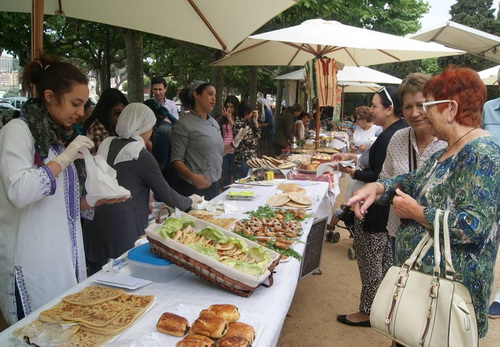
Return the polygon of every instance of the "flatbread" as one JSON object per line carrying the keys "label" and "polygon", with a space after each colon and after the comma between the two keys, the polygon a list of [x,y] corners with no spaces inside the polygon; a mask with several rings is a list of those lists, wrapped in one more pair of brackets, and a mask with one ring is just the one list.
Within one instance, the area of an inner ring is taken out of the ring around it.
{"label": "flatbread", "polygon": [[278,165],[277,169],[291,169],[295,167],[297,165],[294,163],[285,163]]}
{"label": "flatbread", "polygon": [[89,325],[97,327],[102,327],[108,324],[122,312],[127,306],[123,304],[115,301],[109,301],[100,304],[83,306],[75,305],[70,311],[62,312],[61,315],[62,318],[69,321],[80,322],[86,325]]}
{"label": "flatbread", "polygon": [[82,347],[87,346],[98,347],[103,345],[114,337],[113,335],[107,335],[94,332],[82,326],[77,332],[73,334],[67,339],[67,343],[58,346],[69,347],[80,346]]}
{"label": "flatbread", "polygon": [[289,193],[288,195],[290,199],[291,200],[296,203],[298,204],[305,205],[309,206],[312,205],[312,201],[308,196],[301,194],[293,193]]}
{"label": "flatbread", "polygon": [[120,296],[124,293],[124,289],[116,289],[108,288],[97,286],[89,286],[78,292],[73,294],[71,294],[62,298],[62,301],[73,304],[82,306],[99,304],[107,301],[115,299]]}
{"label": "flatbread", "polygon": [[288,202],[290,199],[288,195],[286,194],[278,194],[280,195],[275,195],[269,198],[266,202],[267,205],[269,206],[276,207],[281,206]]}
{"label": "flatbread", "polygon": [[306,192],[306,190],[296,184],[292,183],[282,183],[284,184],[280,184],[277,188],[281,190],[285,193],[294,193],[305,194]]}
{"label": "flatbread", "polygon": [[69,311],[73,308],[74,305],[62,301],[49,309],[41,312],[39,315],[39,320],[48,323],[57,323],[64,324],[71,323],[71,321],[64,320],[61,316],[62,313]]}
{"label": "flatbread", "polygon": [[146,311],[147,307],[128,307],[109,323],[102,327],[98,327],[82,322],[79,324],[86,328],[86,330],[96,333],[108,335],[115,335],[120,333],[126,330],[130,326]]}
{"label": "flatbread", "polygon": [[309,205],[299,204],[292,201],[288,201],[290,202],[287,202],[284,206],[296,208],[299,208],[306,209],[312,205]]}

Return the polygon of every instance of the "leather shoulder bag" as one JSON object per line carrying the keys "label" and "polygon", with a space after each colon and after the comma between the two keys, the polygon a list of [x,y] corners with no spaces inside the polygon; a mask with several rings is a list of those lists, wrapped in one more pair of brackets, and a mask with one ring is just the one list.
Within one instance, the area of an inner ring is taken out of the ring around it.
{"label": "leather shoulder bag", "polygon": [[[440,276],[440,264],[441,258],[439,236],[440,224],[439,219],[442,212],[438,208],[434,222],[434,233],[433,238],[427,231],[414,251],[401,267],[394,266],[390,268],[379,287],[372,305],[370,317],[371,326],[378,331],[399,343],[408,346],[465,346],[469,347],[478,345],[478,334],[475,311],[469,291],[463,284],[454,280],[455,271],[452,264],[449,236],[448,223],[449,210],[444,211],[443,229],[445,270],[444,278]],[[432,246],[434,246],[434,265],[433,274],[429,275],[418,271],[424,257]]]}

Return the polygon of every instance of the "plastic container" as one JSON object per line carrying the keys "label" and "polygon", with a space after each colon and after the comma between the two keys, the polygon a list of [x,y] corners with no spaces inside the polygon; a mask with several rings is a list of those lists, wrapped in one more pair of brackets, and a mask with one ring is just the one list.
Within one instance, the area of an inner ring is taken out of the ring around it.
{"label": "plastic container", "polygon": [[128,252],[128,264],[131,272],[131,276],[160,283],[171,281],[185,272],[183,268],[179,267],[167,260],[152,254],[150,250],[150,244],[147,243],[132,249]]}

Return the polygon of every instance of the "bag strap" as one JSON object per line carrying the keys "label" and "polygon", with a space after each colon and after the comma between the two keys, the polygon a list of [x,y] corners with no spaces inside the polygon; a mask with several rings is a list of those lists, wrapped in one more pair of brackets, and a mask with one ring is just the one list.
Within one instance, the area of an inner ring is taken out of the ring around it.
{"label": "bag strap", "polygon": [[453,279],[455,274],[455,270],[452,263],[451,251],[449,235],[449,231],[448,220],[450,212],[449,210],[446,210],[444,214],[443,229],[444,248],[445,262],[445,268],[446,272],[445,274],[446,278],[451,280]]}
{"label": "bag strap", "polygon": [[411,129],[408,133],[408,143],[409,149],[408,147],[409,153],[409,172],[410,172],[414,171],[417,167],[417,156],[414,148],[411,142]]}
{"label": "bag strap", "polygon": [[425,232],[422,238],[410,256],[405,262],[403,266],[404,267],[408,269],[412,268],[417,258],[421,254],[424,249],[430,249],[426,246],[428,242],[432,242],[432,238],[428,232]]}
{"label": "bag strap", "polygon": [[436,212],[434,222],[434,274],[435,276],[439,276],[440,272],[440,265],[441,259],[440,246],[439,237],[440,223],[439,218],[441,214],[442,210],[436,208]]}

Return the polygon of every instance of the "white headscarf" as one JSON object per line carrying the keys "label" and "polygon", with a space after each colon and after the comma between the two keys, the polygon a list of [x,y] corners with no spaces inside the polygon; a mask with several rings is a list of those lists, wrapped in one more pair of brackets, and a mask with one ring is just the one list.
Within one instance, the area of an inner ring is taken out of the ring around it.
{"label": "white headscarf", "polygon": [[265,109],[271,110],[270,106],[266,98],[260,98],[256,101],[261,105],[261,109],[260,120],[261,122],[265,122],[266,118],[265,111]]}
{"label": "white headscarf", "polygon": [[143,139],[140,135],[152,129],[156,122],[156,118],[152,110],[147,106],[141,103],[131,103],[125,107],[120,115],[115,130],[119,137],[109,137],[104,140],[99,147],[97,154],[107,159],[110,145],[112,140],[116,138],[129,139],[131,138],[136,140],[125,145],[118,154],[115,159],[114,164],[137,159],[141,150],[146,147]]}

